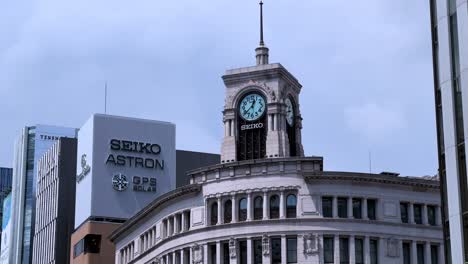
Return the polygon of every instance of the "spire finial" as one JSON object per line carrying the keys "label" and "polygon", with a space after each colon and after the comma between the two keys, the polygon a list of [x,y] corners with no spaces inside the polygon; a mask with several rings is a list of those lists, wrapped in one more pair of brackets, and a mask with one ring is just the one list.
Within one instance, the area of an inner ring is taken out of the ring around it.
{"label": "spire finial", "polygon": [[257,65],[264,65],[269,63],[269,50],[265,45],[263,35],[263,2],[264,1],[260,0],[259,4],[260,6],[260,41],[259,46],[256,50],[256,57]]}
{"label": "spire finial", "polygon": [[260,46],[264,46],[263,31],[263,2],[264,1],[260,0],[260,4],[259,2],[260,8]]}

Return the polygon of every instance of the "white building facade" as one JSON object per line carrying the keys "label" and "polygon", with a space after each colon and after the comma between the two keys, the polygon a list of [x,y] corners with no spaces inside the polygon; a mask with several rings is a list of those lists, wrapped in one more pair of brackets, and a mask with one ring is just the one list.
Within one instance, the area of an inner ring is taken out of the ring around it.
{"label": "white building facade", "polygon": [[155,201],[116,231],[111,238],[116,244],[116,264],[137,263],[184,264],[189,263],[221,264],[230,263],[395,263],[443,263],[444,259],[438,181],[415,178],[406,178],[393,175],[376,175],[336,172],[325,172],[321,170],[321,158],[303,158],[267,159],[215,166],[194,171],[191,176],[193,184],[176,190]]}
{"label": "white building facade", "polygon": [[263,44],[263,35],[256,51],[257,66],[228,70],[223,77],[226,88],[226,96],[223,114],[224,134],[221,150],[221,164],[202,168],[189,172],[190,184],[160,196],[113,232],[110,237],[116,246],[115,264],[274,264],[307,263],[398,264],[415,263],[435,264],[444,263],[443,238],[441,219],[439,184],[438,179],[402,177],[391,173],[376,174],[323,171],[323,157],[305,157],[301,139],[302,119],[300,112],[299,95],[302,87],[298,80],[279,63],[269,64],[268,48]]}

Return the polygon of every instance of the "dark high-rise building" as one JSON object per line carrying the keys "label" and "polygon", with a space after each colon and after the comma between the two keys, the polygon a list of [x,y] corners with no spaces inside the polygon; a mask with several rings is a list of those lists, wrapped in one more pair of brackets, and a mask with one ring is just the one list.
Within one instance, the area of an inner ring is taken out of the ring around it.
{"label": "dark high-rise building", "polygon": [[452,0],[430,0],[434,72],[434,83],[438,142],[439,168],[442,196],[444,229],[447,263],[468,263],[468,187],[467,166],[465,138],[468,133],[468,122],[464,118],[468,115],[468,1]]}

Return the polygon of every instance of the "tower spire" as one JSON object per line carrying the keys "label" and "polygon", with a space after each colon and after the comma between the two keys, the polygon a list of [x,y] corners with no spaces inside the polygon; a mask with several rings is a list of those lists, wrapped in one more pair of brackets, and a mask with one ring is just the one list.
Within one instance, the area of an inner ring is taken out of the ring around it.
{"label": "tower spire", "polygon": [[269,63],[269,49],[265,46],[264,42],[263,33],[263,1],[261,0],[260,0],[259,6],[260,4],[260,40],[259,47],[256,48],[256,58],[257,66],[260,65],[264,65]]}
{"label": "tower spire", "polygon": [[259,45],[262,46],[264,46],[263,31],[263,1],[261,0],[259,4],[260,4],[260,41]]}

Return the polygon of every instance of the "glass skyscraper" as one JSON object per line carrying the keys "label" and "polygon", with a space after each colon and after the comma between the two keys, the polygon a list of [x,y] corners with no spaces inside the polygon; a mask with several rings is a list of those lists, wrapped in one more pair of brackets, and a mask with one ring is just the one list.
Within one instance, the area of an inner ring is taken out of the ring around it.
{"label": "glass skyscraper", "polygon": [[444,207],[443,213],[446,254],[447,263],[468,263],[468,187],[467,166],[465,138],[468,133],[468,119],[465,123],[464,117],[468,117],[468,6],[467,1],[453,0],[430,0],[434,74],[434,83],[437,129],[438,138],[439,172],[441,182],[442,200]]}
{"label": "glass skyscraper", "polygon": [[[12,168],[1,168],[0,166],[0,205],[3,205],[4,198],[11,192],[12,184]],[[0,207],[0,222],[2,218],[2,207]]]}
{"label": "glass skyscraper", "polygon": [[[6,196],[11,192],[12,184],[12,168],[4,168],[0,167],[0,223],[3,218],[3,202]],[[0,233],[1,235],[1,230]]]}
{"label": "glass skyscraper", "polygon": [[29,264],[32,260],[31,252],[34,233],[35,205],[36,173],[35,165],[38,159],[61,137],[76,138],[76,129],[72,128],[57,127],[53,126],[37,125],[38,126],[25,127],[15,143],[15,150],[13,179],[12,202],[12,216],[14,224],[12,234],[13,237],[12,242],[9,263],[20,264]]}

